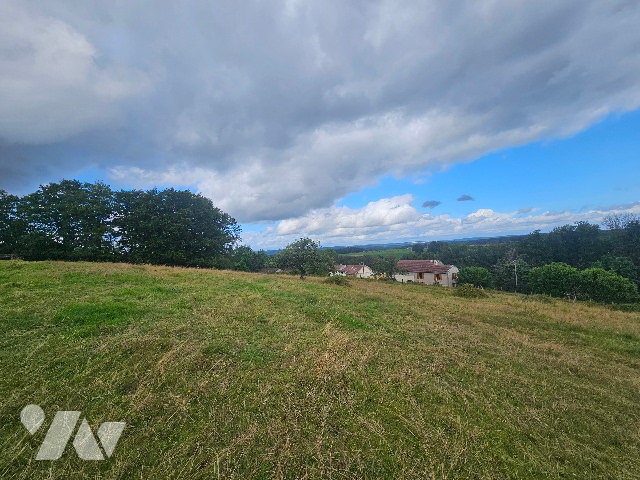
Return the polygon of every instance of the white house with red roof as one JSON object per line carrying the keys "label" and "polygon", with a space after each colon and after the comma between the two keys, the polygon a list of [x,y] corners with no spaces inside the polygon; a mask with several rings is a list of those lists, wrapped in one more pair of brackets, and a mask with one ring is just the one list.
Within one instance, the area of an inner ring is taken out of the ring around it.
{"label": "white house with red roof", "polygon": [[371,268],[363,264],[356,265],[335,265],[335,274],[340,275],[347,276],[351,276],[361,278],[369,278],[373,273]]}
{"label": "white house with red roof", "polygon": [[415,283],[434,284],[450,287],[455,287],[457,283],[457,277],[459,269],[453,265],[444,264],[437,260],[399,260],[398,267],[402,273],[394,275],[396,280],[402,282],[407,283],[411,282]]}

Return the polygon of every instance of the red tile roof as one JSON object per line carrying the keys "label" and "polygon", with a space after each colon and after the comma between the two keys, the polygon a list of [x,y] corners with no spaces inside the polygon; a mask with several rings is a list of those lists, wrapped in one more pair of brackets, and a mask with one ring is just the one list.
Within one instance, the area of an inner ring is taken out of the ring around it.
{"label": "red tile roof", "polygon": [[398,267],[402,270],[414,273],[426,273],[445,274],[454,266],[452,265],[443,264],[428,260],[400,260],[398,263]]}

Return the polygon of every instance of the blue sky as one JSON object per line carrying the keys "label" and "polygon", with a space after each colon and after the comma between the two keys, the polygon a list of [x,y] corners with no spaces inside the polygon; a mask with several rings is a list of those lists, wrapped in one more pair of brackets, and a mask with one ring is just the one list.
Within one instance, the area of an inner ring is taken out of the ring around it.
{"label": "blue sky", "polygon": [[[609,213],[640,213],[638,153],[640,138],[640,3],[627,1],[561,0],[476,2],[471,0],[423,2],[310,0],[270,0],[224,3],[201,0],[137,2],[135,9],[126,3],[98,0],[81,9],[75,1],[6,0],[0,4],[0,188],[21,195],[42,184],[70,177],[88,181],[102,180],[116,188],[186,187],[207,197],[242,224],[244,242],[255,248],[279,248],[302,236],[310,236],[327,246],[503,235],[543,230],[578,221],[600,222]],[[457,201],[465,194],[474,200]]]}
{"label": "blue sky", "polygon": [[[392,176],[383,177],[375,187],[364,188],[341,199],[338,204],[357,209],[377,199],[410,193],[416,198],[411,204],[417,209],[429,211],[420,207],[424,201],[433,200],[442,202],[433,212],[462,216],[481,208],[489,208],[500,211],[509,211],[535,207],[547,210],[570,210],[578,212],[583,206],[588,208],[640,201],[640,112],[613,115],[590,128],[567,138],[533,142],[523,146],[510,148],[486,155],[470,162],[397,179]],[[472,196],[474,201],[456,201],[463,193]]]}
{"label": "blue sky", "polygon": [[[640,212],[640,111],[624,114],[614,114],[585,130],[564,138],[537,141],[521,146],[503,149],[471,161],[425,171],[399,178],[389,175],[382,178],[374,185],[350,193],[336,202],[337,206],[358,210],[381,199],[410,194],[413,198],[410,204],[417,212],[463,218],[481,209],[490,209],[496,212],[514,213],[514,217],[525,218],[547,213],[562,213],[558,222],[553,214],[549,223],[538,225],[544,232],[563,224],[581,220],[596,223],[614,207],[619,207],[619,211]],[[421,240],[463,238],[465,234],[438,234],[430,236],[428,231],[401,240]],[[535,227],[527,228],[506,228],[499,232],[487,232],[486,236],[530,233]],[[260,224],[243,226],[246,232],[264,232],[266,227]],[[442,202],[433,208],[421,207],[425,201]],[[457,201],[463,195],[472,196],[472,201]],[[392,234],[381,239],[398,240]],[[481,231],[468,236],[486,235]]]}

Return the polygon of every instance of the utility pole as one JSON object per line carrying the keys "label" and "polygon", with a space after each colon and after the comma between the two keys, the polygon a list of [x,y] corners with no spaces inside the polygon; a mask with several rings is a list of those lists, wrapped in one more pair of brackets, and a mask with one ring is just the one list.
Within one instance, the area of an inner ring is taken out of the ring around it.
{"label": "utility pole", "polygon": [[515,260],[513,261],[515,276],[515,291],[517,292],[518,281],[517,272],[517,260]]}

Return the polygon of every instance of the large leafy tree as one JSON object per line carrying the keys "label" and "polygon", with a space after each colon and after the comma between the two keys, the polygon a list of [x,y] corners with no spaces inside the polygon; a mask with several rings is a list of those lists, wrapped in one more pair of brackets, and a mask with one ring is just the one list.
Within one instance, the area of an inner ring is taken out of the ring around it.
{"label": "large leafy tree", "polygon": [[640,222],[640,216],[636,214],[628,213],[622,213],[620,214],[611,214],[604,217],[602,224],[608,229],[614,231],[624,230],[625,229],[635,222]]}
{"label": "large leafy tree", "polygon": [[276,255],[276,264],[279,268],[286,269],[290,269],[300,274],[302,280],[307,274],[313,274],[328,275],[333,269],[333,260],[330,255],[325,255],[320,248],[320,243],[307,237],[304,237],[288,245]]}
{"label": "large leafy tree", "polygon": [[113,255],[114,247],[111,222],[113,218],[115,203],[114,194],[108,186],[100,182],[94,184],[80,182],[76,180],[64,180],[58,183],[43,185],[35,192],[21,198],[17,204],[16,215],[22,223],[23,235],[18,243],[18,253],[29,259],[69,259],[104,260]]}
{"label": "large leafy tree", "polygon": [[478,287],[489,288],[493,287],[493,279],[490,271],[483,267],[478,267],[470,266],[461,268],[458,274],[458,284],[471,284]]}
{"label": "large leafy tree", "polygon": [[574,225],[566,225],[556,228],[548,234],[547,241],[551,256],[552,261],[566,263],[577,268],[586,268],[599,258],[603,253],[603,244],[600,240],[600,229],[599,225],[594,225],[587,222],[578,222]]}
{"label": "large leafy tree", "polygon": [[117,214],[114,223],[120,247],[125,258],[134,263],[147,263],[186,266],[214,267],[218,265],[222,258],[229,254],[239,240],[240,229],[234,219],[214,206],[210,200],[198,194],[170,189],[160,190],[154,189],[147,191],[121,191],[116,194],[118,205]]}

